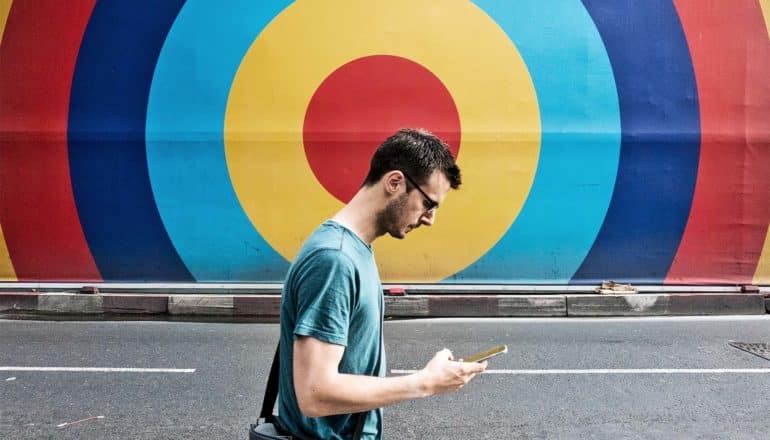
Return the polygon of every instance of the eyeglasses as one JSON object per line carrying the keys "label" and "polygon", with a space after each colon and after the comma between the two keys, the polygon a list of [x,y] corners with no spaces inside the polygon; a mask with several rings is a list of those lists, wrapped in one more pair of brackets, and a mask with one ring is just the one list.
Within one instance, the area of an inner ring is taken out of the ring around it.
{"label": "eyeglasses", "polygon": [[406,173],[402,171],[406,179],[420,192],[424,198],[423,204],[426,210],[426,212],[431,214],[435,212],[439,205],[439,203],[434,200],[424,192],[418,184]]}

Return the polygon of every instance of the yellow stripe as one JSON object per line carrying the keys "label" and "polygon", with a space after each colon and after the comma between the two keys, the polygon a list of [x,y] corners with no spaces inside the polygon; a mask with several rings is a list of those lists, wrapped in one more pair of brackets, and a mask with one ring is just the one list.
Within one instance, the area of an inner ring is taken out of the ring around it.
{"label": "yellow stripe", "polygon": [[0,227],[0,281],[15,281],[17,280],[16,276],[5,241],[1,224]]}
{"label": "yellow stripe", "polygon": [[[0,227],[0,281],[16,281],[17,279],[15,273],[5,241],[1,224]],[[12,2],[12,0],[0,0],[0,42],[1,44]]]}
{"label": "yellow stripe", "polygon": [[[770,284],[770,227],[767,233],[762,251],[755,273],[753,283],[756,284]],[[768,37],[770,38],[770,0],[759,0],[759,3],[762,10],[763,16],[768,33]]]}
{"label": "yellow stripe", "polygon": [[762,251],[754,276],[753,284],[770,284],[770,230],[769,228]]}
{"label": "yellow stripe", "polygon": [[[246,214],[265,239],[285,258],[292,260],[304,239],[323,221],[343,206],[320,186],[307,164],[302,139],[304,115],[313,93],[330,73],[349,61],[371,55],[395,55],[414,61],[434,73],[452,95],[461,119],[462,137],[458,159],[465,181],[474,183],[448,196],[430,233],[413,232],[406,245],[401,240],[382,240],[375,243],[382,277],[393,281],[436,281],[459,271],[488,251],[506,232],[518,214],[530,190],[534,178],[540,147],[540,121],[536,93],[527,69],[514,44],[490,18],[470,2],[457,0],[423,1],[399,0],[360,2],[329,0],[294,3],[264,29],[244,58],[232,85],[225,120],[225,141],[227,162],[233,186]],[[468,230],[473,230],[473,239],[467,239]]]}
{"label": "yellow stripe", "polygon": [[1,43],[8,16],[11,8],[12,0],[0,0],[0,43]]}

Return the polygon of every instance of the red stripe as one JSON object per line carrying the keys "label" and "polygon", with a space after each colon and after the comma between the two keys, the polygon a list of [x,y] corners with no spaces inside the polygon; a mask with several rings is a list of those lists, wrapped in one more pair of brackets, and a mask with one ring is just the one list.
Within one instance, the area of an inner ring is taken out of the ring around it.
{"label": "red stripe", "polygon": [[770,218],[770,148],[768,137],[770,123],[770,46],[759,2],[724,0],[677,0],[675,3],[686,34],[695,69],[700,104],[702,141],[697,183],[690,216],[680,247],[665,283],[751,283],[761,252]]}
{"label": "red stripe", "polygon": [[71,187],[67,142],[67,125],[70,88],[79,47],[95,1],[38,0],[33,2],[21,1],[14,2],[9,15],[0,53],[0,131],[3,135],[0,141],[0,178],[2,182],[2,196],[0,200],[0,218],[11,258],[19,280],[77,280],[100,281],[101,277],[86,242],[80,223]]}

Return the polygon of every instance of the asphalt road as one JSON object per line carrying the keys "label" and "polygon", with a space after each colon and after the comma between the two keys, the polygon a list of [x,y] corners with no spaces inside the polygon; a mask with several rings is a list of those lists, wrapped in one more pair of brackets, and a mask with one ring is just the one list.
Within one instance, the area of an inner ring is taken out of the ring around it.
{"label": "asphalt road", "polygon": [[[758,316],[709,318],[553,319],[448,319],[387,322],[385,327],[389,371],[419,369],[437,350],[448,346],[459,358],[504,342],[512,350],[490,362],[492,373],[480,376],[458,393],[405,403],[388,408],[385,413],[386,439],[428,438],[667,439],[768,439],[770,361],[728,346],[728,340],[770,343],[770,318]],[[277,325],[162,322],[70,322],[0,321],[0,439],[245,439],[247,425],[258,409],[278,332]],[[8,367],[133,368],[181,369],[167,372],[15,371]]]}

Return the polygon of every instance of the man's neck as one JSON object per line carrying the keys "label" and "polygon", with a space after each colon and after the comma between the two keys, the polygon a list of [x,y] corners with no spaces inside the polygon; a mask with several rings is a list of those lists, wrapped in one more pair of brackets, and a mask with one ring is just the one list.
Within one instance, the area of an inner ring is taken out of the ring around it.
{"label": "man's neck", "polygon": [[379,236],[376,226],[376,219],[377,213],[380,208],[379,202],[373,197],[371,192],[372,188],[368,188],[364,187],[354,196],[352,200],[339,211],[332,219],[346,227],[361,238],[366,244],[370,245]]}

